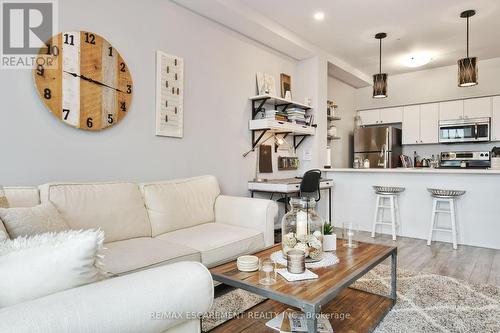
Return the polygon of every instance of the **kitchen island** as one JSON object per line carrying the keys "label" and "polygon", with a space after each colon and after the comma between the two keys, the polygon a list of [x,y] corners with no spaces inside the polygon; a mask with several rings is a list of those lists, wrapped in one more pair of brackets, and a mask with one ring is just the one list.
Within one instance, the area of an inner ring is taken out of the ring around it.
{"label": "kitchen island", "polygon": [[[375,194],[372,185],[401,186],[407,189],[399,197],[401,224],[397,235],[423,239],[427,239],[429,231],[432,206],[432,199],[426,188],[457,189],[468,191],[465,195],[457,200],[457,220],[458,240],[459,244],[500,249],[500,170],[478,169],[433,169],[429,168],[367,169],[337,169],[323,169],[324,177],[333,179],[334,185],[332,196],[333,222],[335,226],[342,227],[343,222],[352,222],[357,224],[360,230],[371,231],[375,206]],[[434,240],[451,242],[451,235],[447,233],[434,232]],[[450,222],[448,216],[442,216],[439,220],[439,224],[448,227]],[[390,233],[390,227],[379,227],[376,232]]]}

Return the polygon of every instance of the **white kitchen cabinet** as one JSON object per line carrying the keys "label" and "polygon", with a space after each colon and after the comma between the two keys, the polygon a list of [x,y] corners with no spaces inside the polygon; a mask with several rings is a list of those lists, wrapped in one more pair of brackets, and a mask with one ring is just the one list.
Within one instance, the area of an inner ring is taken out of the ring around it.
{"label": "white kitchen cabinet", "polygon": [[453,101],[443,102],[439,103],[439,120],[453,120],[462,119],[463,117],[464,102],[463,100],[459,100],[457,101]]}
{"label": "white kitchen cabinet", "polygon": [[482,118],[491,117],[492,111],[492,97],[485,97],[483,98],[476,98],[468,99],[464,100],[464,119],[477,118]]}
{"label": "white kitchen cabinet", "polygon": [[386,124],[401,123],[403,120],[403,107],[392,107],[390,108],[386,108],[380,109],[380,124]]}
{"label": "white kitchen cabinet", "polygon": [[420,106],[420,142],[423,144],[431,144],[438,143],[439,139],[439,103],[432,103],[430,104],[424,104]]}
{"label": "white kitchen cabinet", "polygon": [[496,96],[492,98],[492,107],[491,136],[491,140],[494,141],[500,141],[500,96]]}
{"label": "white kitchen cabinet", "polygon": [[415,105],[413,106],[407,106],[403,108],[402,134],[402,144],[405,145],[418,144],[420,141],[420,105]]}
{"label": "white kitchen cabinet", "polygon": [[361,123],[363,126],[374,125],[379,124],[380,118],[380,111],[379,109],[376,109],[372,110],[368,110],[358,111],[358,114],[361,118]]}

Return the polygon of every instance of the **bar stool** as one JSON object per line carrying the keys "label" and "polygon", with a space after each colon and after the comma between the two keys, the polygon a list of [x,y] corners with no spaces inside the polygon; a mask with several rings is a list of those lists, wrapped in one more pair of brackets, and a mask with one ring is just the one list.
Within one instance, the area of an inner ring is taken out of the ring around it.
{"label": "bar stool", "polygon": [[[375,237],[375,234],[377,225],[387,225],[391,226],[392,232],[392,238],[395,242],[396,238],[396,229],[400,224],[400,216],[398,200],[398,196],[401,192],[405,191],[405,187],[372,186],[377,195],[375,211],[372,230],[371,237]],[[390,215],[390,221],[384,221],[384,209],[389,209],[391,214]],[[378,219],[381,214],[381,220]],[[388,201],[388,205],[386,205],[386,201]]]}
{"label": "bar stool", "polygon": [[[455,201],[460,197],[466,193],[466,191],[460,190],[449,190],[435,189],[429,188],[428,190],[433,198],[433,205],[431,219],[430,229],[427,244],[429,246],[431,245],[432,237],[434,231],[450,232],[452,236],[453,249],[457,250],[457,239],[456,216],[456,212]],[[449,214],[451,221],[451,228],[436,228],[436,220],[439,213],[444,214]],[[440,203],[448,203],[448,209],[440,207]]]}

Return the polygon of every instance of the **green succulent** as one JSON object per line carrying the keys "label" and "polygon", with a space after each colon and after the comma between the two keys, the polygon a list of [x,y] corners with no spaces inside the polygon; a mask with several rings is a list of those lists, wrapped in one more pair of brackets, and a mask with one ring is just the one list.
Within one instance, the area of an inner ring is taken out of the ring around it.
{"label": "green succulent", "polygon": [[331,235],[333,234],[333,230],[334,230],[332,225],[328,223],[325,223],[323,229],[323,234],[326,235]]}

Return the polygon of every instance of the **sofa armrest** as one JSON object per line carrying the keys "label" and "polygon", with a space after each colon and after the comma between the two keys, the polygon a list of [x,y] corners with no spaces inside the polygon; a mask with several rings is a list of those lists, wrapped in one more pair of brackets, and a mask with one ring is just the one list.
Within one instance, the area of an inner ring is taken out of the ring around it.
{"label": "sofa armrest", "polygon": [[0,333],[60,333],[73,332],[77,333],[120,332],[145,332],[156,333],[165,331],[189,320],[199,321],[195,315],[209,310],[213,300],[213,285],[211,274],[202,264],[193,262],[181,262],[162,266],[114,278],[53,294],[48,296],[0,309]]}
{"label": "sofa armrest", "polygon": [[278,207],[276,203],[270,200],[220,195],[216,198],[215,207],[215,222],[228,224],[258,230],[264,233],[265,246],[270,246],[274,244],[274,222],[278,213]]}

